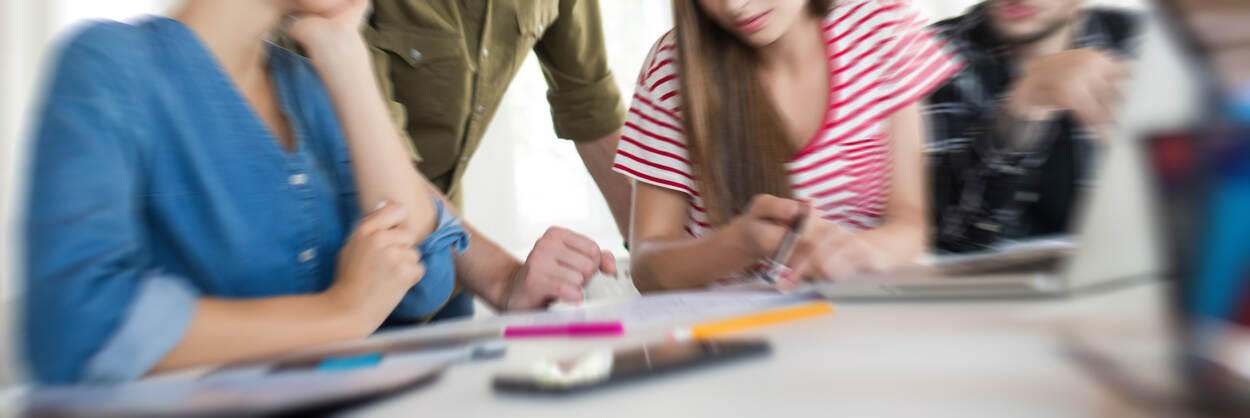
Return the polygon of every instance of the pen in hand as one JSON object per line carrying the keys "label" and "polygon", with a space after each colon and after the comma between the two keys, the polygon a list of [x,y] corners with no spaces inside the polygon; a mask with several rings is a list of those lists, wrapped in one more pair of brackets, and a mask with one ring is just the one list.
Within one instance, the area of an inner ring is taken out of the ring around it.
{"label": "pen in hand", "polygon": [[800,206],[799,211],[793,219],[780,245],[771,257],[763,261],[763,266],[755,272],[757,277],[771,284],[777,284],[782,275],[787,273],[790,269],[786,263],[792,254],[799,238],[802,233],[811,209],[809,203],[803,202]]}

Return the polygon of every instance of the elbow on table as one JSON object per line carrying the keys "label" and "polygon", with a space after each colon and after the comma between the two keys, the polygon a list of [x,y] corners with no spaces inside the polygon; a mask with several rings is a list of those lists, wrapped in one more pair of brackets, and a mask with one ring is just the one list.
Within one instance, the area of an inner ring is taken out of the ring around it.
{"label": "elbow on table", "polygon": [[647,254],[642,251],[635,250],[631,253],[630,262],[630,275],[633,281],[634,286],[639,292],[644,294],[657,292],[679,290],[693,287],[695,286],[679,283],[677,283],[674,277],[667,277],[659,273],[660,269],[655,267],[653,263],[649,262]]}

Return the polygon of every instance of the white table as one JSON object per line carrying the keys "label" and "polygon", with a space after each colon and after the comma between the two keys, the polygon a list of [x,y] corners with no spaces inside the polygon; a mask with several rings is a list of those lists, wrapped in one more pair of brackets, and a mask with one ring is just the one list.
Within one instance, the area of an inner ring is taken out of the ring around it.
{"label": "white table", "polygon": [[1074,338],[1089,346],[1101,347],[1120,362],[1131,364],[1136,378],[1161,391],[1174,390],[1167,358],[1165,286],[1151,282],[1105,293],[1062,299],[1026,301],[837,304],[836,314],[747,333],[771,340],[774,353],[768,358],[724,365],[567,397],[497,394],[490,387],[494,372],[546,357],[568,355],[606,346],[625,346],[656,337],[654,332],[629,335],[622,339],[512,342],[506,359],[457,366],[432,385],[344,412],[350,416],[580,417],[811,416],[844,417],[914,416],[989,417],[1151,416],[1167,414],[1134,401],[1097,379],[1087,368],[1064,353],[1065,342]]}

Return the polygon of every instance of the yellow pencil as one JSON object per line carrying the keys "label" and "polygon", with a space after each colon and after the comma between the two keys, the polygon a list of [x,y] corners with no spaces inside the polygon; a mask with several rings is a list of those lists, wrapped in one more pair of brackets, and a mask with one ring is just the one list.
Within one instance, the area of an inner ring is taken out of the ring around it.
{"label": "yellow pencil", "polygon": [[826,301],[820,301],[807,304],[750,314],[728,319],[704,323],[685,328],[675,329],[671,335],[675,340],[704,339],[745,330],[827,314],[834,312],[833,305]]}

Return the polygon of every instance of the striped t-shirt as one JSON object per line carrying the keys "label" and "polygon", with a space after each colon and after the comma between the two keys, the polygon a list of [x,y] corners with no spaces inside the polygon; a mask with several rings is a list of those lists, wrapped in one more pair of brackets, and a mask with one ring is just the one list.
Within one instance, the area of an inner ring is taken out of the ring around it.
{"label": "striped t-shirt", "polygon": [[[945,50],[945,43],[935,40],[917,12],[904,0],[841,0],[822,22],[830,80],[827,105],[822,127],[787,164],[795,198],[809,200],[823,218],[855,230],[876,227],[884,212],[890,186],[890,155],[885,130],[885,118],[895,111],[924,97],[961,67]],[[670,31],[654,45],[641,71],[614,162],[614,169],[639,181],[688,194],[689,209],[685,229],[690,236],[699,236],[712,228],[700,197],[682,131],[675,33]]]}

